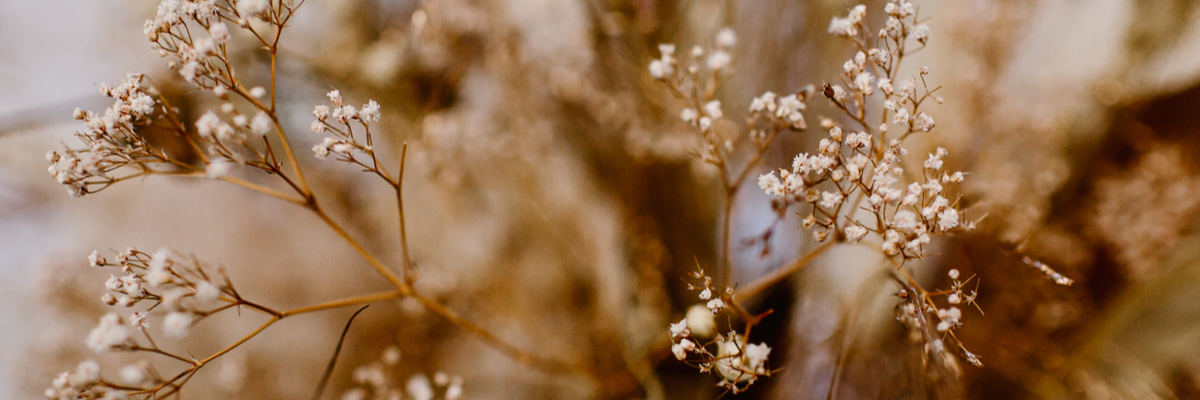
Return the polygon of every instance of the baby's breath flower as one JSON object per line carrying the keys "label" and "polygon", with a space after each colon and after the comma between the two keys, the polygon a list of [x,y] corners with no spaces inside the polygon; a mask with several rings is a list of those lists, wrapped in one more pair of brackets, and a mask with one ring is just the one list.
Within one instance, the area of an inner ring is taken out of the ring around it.
{"label": "baby's breath flower", "polygon": [[709,102],[704,105],[704,112],[714,120],[723,118],[723,113],[721,109],[721,102],[718,100],[714,100]]}
{"label": "baby's breath flower", "polygon": [[727,27],[721,29],[717,34],[714,41],[717,46],[721,47],[728,48],[732,47],[736,45],[737,39],[736,34],[733,29]]}
{"label": "baby's breath flower", "polygon": [[693,335],[704,338],[711,337],[716,331],[716,320],[714,314],[705,306],[697,303],[688,309],[685,320],[688,329]]}
{"label": "baby's breath flower", "polygon": [[921,111],[914,120],[914,128],[922,131],[927,132],[933,129],[935,125],[935,122],[933,118],[927,114]]}
{"label": "baby's breath flower", "polygon": [[254,17],[258,16],[267,10],[270,5],[268,0],[241,0],[236,2],[236,11],[243,17]]}
{"label": "baby's breath flower", "polygon": [[925,24],[920,24],[913,28],[910,36],[922,44],[924,44],[928,41],[930,31],[928,26]]}
{"label": "baby's breath flower", "polygon": [[119,374],[122,380],[128,384],[136,386],[144,384],[149,380],[147,368],[143,365],[139,364],[132,364],[124,366],[120,369]]}
{"label": "baby's breath flower", "polygon": [[680,338],[689,336],[691,333],[687,325],[687,319],[685,318],[679,322],[671,324],[670,329],[671,336],[674,338]]}
{"label": "baby's breath flower", "polygon": [[894,124],[903,125],[908,124],[910,116],[908,109],[901,107],[900,106],[896,113],[893,117],[892,121]]}
{"label": "baby's breath flower", "polygon": [[671,350],[673,354],[677,360],[682,361],[686,359],[687,355],[686,350],[681,345],[677,343],[672,345]]}
{"label": "baby's breath flower", "polygon": [[226,25],[221,22],[217,22],[210,25],[209,30],[210,35],[215,42],[219,44],[223,44],[227,42],[230,38],[230,34],[228,29]]}
{"label": "baby's breath flower", "polygon": [[959,226],[959,216],[957,210],[953,208],[947,208],[938,214],[938,222],[937,222],[939,230],[943,231],[947,231],[956,227]]}
{"label": "baby's breath flower", "polygon": [[856,243],[862,240],[868,234],[868,230],[862,226],[851,224],[844,229],[844,232],[847,238],[847,240],[853,243]]}
{"label": "baby's breath flower", "polygon": [[170,313],[163,319],[162,328],[164,333],[168,336],[178,338],[186,337],[194,318],[191,313],[175,311]]}
{"label": "baby's breath flower", "polygon": [[716,50],[710,54],[706,61],[706,65],[710,70],[717,71],[725,70],[731,65],[732,59],[730,54],[721,50]]}
{"label": "baby's breath flower", "polygon": [[652,77],[656,79],[663,79],[669,75],[673,72],[673,67],[668,63],[662,60],[653,60],[649,65],[649,71]]}
{"label": "baby's breath flower", "polygon": [[375,122],[379,120],[380,114],[380,109],[378,104],[374,100],[370,100],[367,104],[363,105],[359,115],[364,121],[371,122]]}
{"label": "baby's breath flower", "polygon": [[763,343],[757,344],[750,344],[745,347],[745,351],[747,360],[747,364],[751,370],[756,370],[764,366],[771,351],[770,347]]}
{"label": "baby's breath flower", "polygon": [[433,400],[434,392],[427,377],[422,374],[416,374],[409,379],[406,385],[406,390],[410,398],[414,400]]}
{"label": "baby's breath flower", "polygon": [[719,314],[726,306],[723,300],[719,298],[711,300],[706,303],[706,307],[714,314]]}
{"label": "baby's breath flower", "polygon": [[263,111],[259,111],[250,123],[250,127],[253,132],[262,135],[268,132],[272,125],[272,120],[268,114]]}
{"label": "baby's breath flower", "polygon": [[391,366],[395,365],[400,361],[401,357],[401,353],[399,348],[393,345],[386,348],[383,353],[381,359],[385,365]]}
{"label": "baby's breath flower", "polygon": [[196,284],[196,299],[203,303],[210,303],[219,298],[221,291],[217,286],[207,281],[201,281]]}
{"label": "baby's breath flower", "polygon": [[99,255],[98,251],[94,250],[93,251],[88,258],[90,266],[94,267],[98,267],[106,263],[105,259]]}
{"label": "baby's breath flower", "polygon": [[102,317],[98,326],[90,332],[85,342],[87,347],[98,353],[128,349],[133,346],[133,339],[128,329],[124,324],[121,317],[117,314],[113,313],[109,313]]}

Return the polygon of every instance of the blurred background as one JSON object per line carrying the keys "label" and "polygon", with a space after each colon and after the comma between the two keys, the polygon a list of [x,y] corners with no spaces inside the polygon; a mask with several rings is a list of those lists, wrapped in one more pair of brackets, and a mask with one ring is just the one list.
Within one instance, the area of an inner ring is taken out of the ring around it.
{"label": "blurred background", "polygon": [[[831,19],[858,3],[838,0],[785,1],[533,0],[309,0],[284,37],[279,76],[282,112],[319,198],[372,251],[394,266],[400,257],[394,200],[387,186],[342,164],[312,159],[305,150],[322,138],[307,131],[311,108],[334,86],[354,105],[375,98],[383,107],[382,154],[396,161],[402,142],[410,143],[404,189],[410,242],[420,275],[417,288],[525,350],[594,367],[605,383],[528,369],[407,301],[376,304],[355,321],[326,398],[337,398],[352,385],[351,372],[394,345],[403,353],[394,380],[442,371],[465,378],[466,399],[718,398],[717,380],[670,358],[667,327],[697,301],[682,279],[696,266],[717,264],[722,202],[715,172],[691,155],[699,137],[677,118],[679,108],[646,71],[659,43],[704,44],[725,25],[739,33],[734,77],[718,93],[730,121],[741,121],[751,97],[834,80],[853,51],[825,31]],[[1195,228],[1200,198],[1200,3],[1190,0],[917,0],[932,31],[929,47],[906,60],[904,77],[927,64],[946,104],[931,109],[939,128],[910,140],[909,150],[919,156],[940,145],[950,150],[948,169],[968,171],[968,199],[975,215],[987,214],[976,233],[940,240],[936,254],[915,268],[926,288],[947,287],[949,268],[980,276],[979,302],[987,316],[969,312],[959,336],[986,365],[928,364],[895,319],[896,289],[870,251],[839,247],[769,293],[754,307],[776,311],[754,334],[773,347],[772,366],[784,369],[739,397],[757,399],[837,398],[1121,399],[1200,398],[1200,243]],[[154,52],[140,30],[157,1],[0,0],[0,128],[0,290],[12,298],[0,304],[0,398],[36,399],[57,373],[95,356],[82,341],[107,308],[99,300],[108,271],[86,268],[90,251],[174,248],[226,267],[243,296],[285,309],[388,288],[358,256],[308,212],[221,182],[150,177],[81,199],[70,199],[48,174],[43,156],[81,127],[70,110],[105,108],[98,84],[119,82],[126,72],[145,71],[191,120],[220,104],[190,91]],[[294,399],[309,396],[352,309],[288,318],[195,376],[183,397],[214,399]],[[735,245],[734,281],[748,282],[814,247],[794,216],[774,236],[771,254]],[[165,344],[200,356],[222,348],[262,323],[251,316],[224,315],[197,326],[189,339]],[[733,211],[734,239],[762,233],[774,215],[758,188],[746,187]],[[269,79],[269,61],[247,38],[234,36],[239,73],[250,83]],[[818,134],[778,138],[760,169],[785,166],[797,152],[811,152]],[[1070,287],[1055,286],[1010,251],[1015,246],[1077,281]],[[106,375],[135,358],[107,355],[98,358]],[[807,113],[810,122],[836,112],[817,100]],[[883,2],[867,2],[869,23],[880,27]]]}

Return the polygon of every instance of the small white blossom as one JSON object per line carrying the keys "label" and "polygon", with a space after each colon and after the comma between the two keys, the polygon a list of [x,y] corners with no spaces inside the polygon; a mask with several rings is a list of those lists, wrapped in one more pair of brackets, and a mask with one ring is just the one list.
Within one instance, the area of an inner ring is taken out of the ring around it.
{"label": "small white blossom", "polygon": [[895,124],[904,125],[909,122],[910,115],[908,109],[901,107],[896,111],[896,113],[893,117],[892,122]]}
{"label": "small white blossom", "polygon": [[269,4],[268,0],[241,0],[236,2],[236,11],[243,17],[253,17],[258,16],[264,12],[269,8]]}
{"label": "small white blossom", "polygon": [[914,127],[915,129],[927,132],[933,129],[935,125],[935,122],[933,118],[927,114],[921,111],[914,120]]}
{"label": "small white blossom", "polygon": [[847,18],[834,17],[831,21],[828,28],[828,32],[840,36],[852,36],[857,34],[857,26]]}
{"label": "small white blossom", "polygon": [[953,208],[947,208],[938,214],[938,228],[942,231],[947,231],[956,227],[959,225],[959,216],[957,210]]}
{"label": "small white blossom", "polygon": [[121,378],[125,383],[136,386],[146,383],[148,380],[148,374],[145,368],[136,364],[128,365],[120,369],[119,374]]}
{"label": "small white blossom", "polygon": [[329,116],[329,108],[324,105],[319,105],[314,108],[313,115],[319,121],[325,121]]}
{"label": "small white blossom", "polygon": [[196,121],[195,125],[200,136],[205,137],[212,137],[213,135],[222,123],[219,118],[215,113],[209,111],[204,114]]}
{"label": "small white blossom", "polygon": [[673,354],[677,360],[682,361],[686,359],[687,353],[683,346],[679,344],[672,344],[671,350]]}
{"label": "small white blossom", "polygon": [[825,208],[833,208],[842,202],[843,198],[842,194],[839,192],[821,192],[821,200],[819,203],[819,205]]}
{"label": "small white blossom", "polygon": [[663,79],[669,75],[673,72],[673,67],[668,63],[662,60],[653,60],[649,65],[649,71],[652,77],[656,79]]}
{"label": "small white blossom", "polygon": [[221,291],[217,286],[207,281],[202,281],[196,284],[196,299],[205,303],[210,303],[219,298]]}
{"label": "small white blossom", "polygon": [[212,38],[216,43],[221,44],[226,43],[230,38],[230,34],[228,29],[226,25],[222,22],[218,22],[212,24],[209,29],[209,33]]}
{"label": "small white blossom", "polygon": [[133,340],[128,328],[124,325],[120,315],[113,313],[109,313],[102,317],[98,326],[91,331],[86,340],[86,346],[98,353],[109,351],[127,349],[133,345]]}
{"label": "small white blossom", "polygon": [[698,114],[696,110],[691,108],[685,108],[681,110],[680,117],[683,121],[695,124],[698,117]]}
{"label": "small white blossom", "polygon": [[745,355],[747,359],[747,363],[751,370],[757,370],[764,365],[772,349],[764,343],[760,343],[758,344],[750,344],[745,347]]}
{"label": "small white blossom", "polygon": [[914,212],[907,210],[899,210],[893,217],[891,226],[896,229],[907,231],[915,231],[919,222],[918,217]]}
{"label": "small white blossom", "polygon": [[375,122],[379,120],[380,116],[380,109],[378,103],[373,100],[369,100],[367,104],[363,105],[360,111],[359,115],[364,121],[371,122]]}
{"label": "small white blossom", "polygon": [[844,229],[844,233],[845,233],[848,240],[853,243],[856,243],[862,240],[868,234],[868,230],[861,226],[852,224]]}
{"label": "small white blossom", "polygon": [[217,179],[227,175],[238,165],[227,158],[222,157],[220,158],[212,158],[206,165],[205,172],[207,179]]}
{"label": "small white blossom", "polygon": [[775,176],[774,172],[769,172],[771,173],[760,175],[757,183],[767,196],[783,196],[785,188],[779,178]]}
{"label": "small white blossom", "polygon": [[168,336],[177,338],[181,338],[187,336],[190,327],[193,321],[193,317],[191,313],[175,311],[170,313],[163,319],[162,328],[163,332]]}
{"label": "small white blossom", "polygon": [[689,336],[691,333],[687,325],[687,319],[685,318],[679,322],[671,324],[670,329],[671,336],[674,338],[679,338]]}
{"label": "small white blossom", "polygon": [[267,133],[270,129],[272,125],[272,120],[268,114],[263,111],[259,111],[250,123],[250,127],[253,132],[262,135]]}
{"label": "small white blossom", "polygon": [[704,105],[704,110],[707,115],[711,117],[715,120],[723,118],[723,113],[721,109],[721,102],[718,100],[714,100],[709,102]]}
{"label": "small white blossom", "polygon": [[729,67],[732,61],[730,54],[722,50],[718,50],[710,54],[706,61],[706,64],[709,69],[716,71],[723,70]]}
{"label": "small white blossom", "polygon": [[727,27],[721,29],[717,34],[714,41],[716,45],[721,47],[728,48],[735,46],[737,41],[737,36],[733,29]]}
{"label": "small white blossom", "polygon": [[688,309],[685,319],[688,328],[691,333],[699,337],[709,337],[716,333],[716,322],[714,314],[705,306],[697,303]]}
{"label": "small white blossom", "polygon": [[410,378],[406,384],[406,391],[413,400],[432,400],[434,396],[434,392],[427,377],[422,374],[416,374]]}
{"label": "small white blossom", "polygon": [[924,44],[928,41],[930,31],[927,24],[920,24],[912,29],[911,36],[920,43]]}
{"label": "small white blossom", "polygon": [[719,314],[726,306],[722,299],[718,298],[708,301],[706,307],[714,314]]}

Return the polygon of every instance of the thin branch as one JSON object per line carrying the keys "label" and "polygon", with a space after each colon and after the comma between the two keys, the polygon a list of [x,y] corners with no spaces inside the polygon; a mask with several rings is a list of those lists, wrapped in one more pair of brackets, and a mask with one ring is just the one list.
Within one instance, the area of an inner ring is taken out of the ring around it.
{"label": "thin branch", "polygon": [[406,282],[411,286],[415,282],[416,276],[413,270],[413,264],[410,255],[407,237],[403,198],[402,191],[404,177],[406,156],[408,145],[404,143],[402,149],[400,164],[395,189],[399,214],[399,227],[401,240],[403,261],[402,268]]}
{"label": "thin branch", "polygon": [[347,322],[341,335],[326,369],[323,374],[316,389],[310,400],[319,400],[331,376],[349,330],[352,323],[357,316],[369,306],[364,306],[354,313]]}
{"label": "thin branch", "polygon": [[769,287],[774,285],[796,272],[802,269],[818,257],[835,245],[836,241],[830,240],[805,254],[787,266],[776,269],[755,281],[741,288],[737,292],[737,297],[744,299],[753,297]]}
{"label": "thin branch", "polygon": [[361,296],[341,299],[309,306],[302,307],[281,312],[280,317],[287,317],[295,315],[313,312],[346,307],[385,300],[401,298],[405,296],[405,292],[395,291],[384,292]]}

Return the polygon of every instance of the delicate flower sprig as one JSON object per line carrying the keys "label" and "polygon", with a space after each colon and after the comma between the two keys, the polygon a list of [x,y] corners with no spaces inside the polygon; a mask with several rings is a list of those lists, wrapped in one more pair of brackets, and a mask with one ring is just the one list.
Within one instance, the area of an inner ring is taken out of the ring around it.
{"label": "delicate flower sprig", "polygon": [[[908,152],[902,146],[904,139],[917,132],[928,132],[935,127],[934,119],[919,109],[939,88],[930,89],[924,83],[930,69],[923,67],[918,71],[924,93],[918,93],[917,79],[910,77],[893,86],[910,38],[924,45],[928,39],[928,29],[923,24],[916,28],[917,15],[911,3],[902,0],[886,5],[887,25],[876,38],[870,36],[864,21],[866,6],[855,6],[846,18],[833,18],[829,32],[851,39],[858,50],[854,57],[843,64],[842,84],[826,84],[822,92],[831,103],[860,125],[856,132],[826,118],[821,125],[830,135],[820,141],[817,153],[796,155],[790,170],[780,169],[778,178],[773,172],[759,176],[759,187],[773,199],[772,205],[781,219],[790,205],[807,203],[813,210],[803,218],[803,228],[813,230],[813,240],[821,242],[835,236],[839,241],[860,242],[872,232],[883,240],[879,248],[887,255],[911,259],[922,258],[932,235],[973,229],[973,222],[963,222],[960,201],[950,201],[948,187],[961,183],[965,177],[961,171],[952,173],[941,170],[947,150],[940,148],[924,162],[920,179],[900,189],[893,186],[905,178],[901,160]],[[866,122],[868,105],[877,103],[882,124],[874,127]],[[861,199],[868,201],[871,218],[865,221],[855,217]],[[904,129],[899,137],[888,141],[889,122]]]}
{"label": "delicate flower sprig", "polygon": [[[717,386],[736,394],[744,391],[759,379],[770,376],[772,372],[766,364],[771,348],[764,343],[752,344],[748,342],[752,327],[770,312],[757,316],[749,315],[734,299],[736,291],[732,288],[723,288],[713,285],[713,279],[698,268],[692,275],[697,284],[688,283],[688,290],[699,291],[697,296],[705,305],[691,308],[685,319],[670,325],[668,330],[672,341],[671,351],[675,358],[695,367],[702,373],[716,372],[721,379]],[[715,316],[730,308],[747,324],[743,333],[732,331],[725,335],[716,332],[713,328]],[[706,341],[702,338],[712,338]]]}
{"label": "delicate flower sprig", "polygon": [[[67,191],[73,198],[100,191],[118,182],[149,173],[151,164],[167,162],[166,155],[150,146],[143,136],[134,132],[137,127],[148,124],[159,103],[151,97],[153,89],[148,94],[143,86],[143,75],[130,73],[119,85],[112,87],[102,84],[99,91],[115,102],[101,114],[75,109],[74,117],[86,124],[87,129],[74,135],[85,145],[80,148],[66,148],[62,153],[54,152],[47,153],[48,171]],[[131,167],[141,171],[133,174],[118,175],[116,171],[125,167]]]}
{"label": "delicate flower sprig", "polygon": [[[314,133],[329,133],[333,135],[325,138],[322,143],[315,145],[312,149],[316,158],[324,160],[331,155],[337,156],[337,160],[358,165],[383,177],[392,183],[390,175],[386,175],[386,170],[380,166],[375,153],[373,138],[371,131],[371,123],[379,121],[380,115],[380,107],[374,100],[370,100],[357,111],[352,105],[344,104],[342,96],[337,89],[326,93],[333,106],[319,105],[314,108],[313,115],[316,119],[310,126]],[[366,140],[360,142],[354,131],[354,125],[362,126],[361,136]],[[355,152],[365,153],[371,160],[362,160],[356,157]]]}
{"label": "delicate flower sprig", "polygon": [[[931,101],[940,105],[944,100],[934,95],[941,87],[930,88],[925,80],[930,68],[922,66],[915,77],[901,77],[899,68],[909,49],[910,41],[923,46],[929,41],[929,28],[919,20],[915,6],[906,0],[896,0],[885,4],[886,26],[875,35],[866,24],[866,6],[853,7],[846,17],[833,18],[828,31],[849,40],[856,53],[843,64],[839,82],[824,84],[819,92],[853,123],[853,128],[823,117],[819,126],[829,135],[821,139],[815,152],[794,157],[791,168],[760,175],[758,185],[769,198],[777,217],[764,234],[746,241],[762,245],[764,254],[768,251],[772,233],[793,205],[807,205],[811,211],[803,214],[802,228],[811,229],[814,241],[860,243],[873,234],[879,239],[871,245],[902,268],[905,261],[926,258],[932,237],[974,229],[974,222],[966,219],[957,187],[965,178],[964,173],[943,170],[947,150],[939,147],[920,167],[921,174],[906,173],[903,160],[908,154],[902,143],[913,134],[932,131],[937,123],[922,107]],[[719,61],[701,75],[703,48],[695,47],[684,67],[676,57],[673,44],[660,46],[662,57],[650,64],[650,73],[686,105],[680,117],[703,132],[706,147],[698,155],[706,162],[719,166],[728,193],[734,193],[742,179],[730,179],[727,160],[736,148],[730,140],[722,142],[714,127],[724,114],[710,96],[732,69]],[[814,90],[808,88],[782,98],[770,91],[752,100],[749,110],[750,135],[759,148],[743,174],[756,165],[762,153],[780,131],[804,131],[807,127],[803,113]],[[953,337],[953,329],[962,324],[958,307],[937,308],[928,294],[910,278],[899,282],[913,293],[911,317],[925,321],[926,313],[938,319],[937,330]],[[713,354],[691,340],[684,320],[670,329],[675,340],[672,350],[678,358],[686,359],[689,354],[700,354],[701,362]],[[754,293],[803,266],[802,262],[749,285]],[[962,293],[962,282],[956,281],[947,299],[974,304],[974,294]],[[728,260],[728,205],[727,200],[724,257]],[[966,358],[976,364],[979,358],[960,345]],[[934,336],[927,333],[927,344],[933,346]],[[868,118],[877,118],[878,124],[868,123]],[[813,258],[806,254],[798,263]],[[814,253],[829,248],[823,244]]]}
{"label": "delicate flower sprig", "polygon": [[[683,65],[676,57],[676,46],[672,44],[659,44],[660,58],[650,63],[649,70],[652,77],[663,84],[682,106],[678,117],[699,131],[703,146],[694,152],[706,163],[717,167],[725,199],[722,227],[722,243],[721,262],[718,267],[719,276],[728,281],[730,275],[731,249],[730,224],[733,204],[739,189],[761,160],[765,151],[780,133],[803,131],[808,127],[803,114],[807,103],[816,91],[810,86],[777,99],[773,92],[758,98],[751,106],[748,120],[749,134],[726,140],[718,131],[717,126],[725,117],[721,102],[714,98],[716,92],[733,70],[733,49],[737,42],[736,34],[729,28],[723,28],[715,35],[712,50],[695,45],[688,53]],[[743,148],[749,148],[750,157],[740,169],[734,169],[731,160],[734,154],[744,152]]]}
{"label": "delicate flower sprig", "polygon": [[[547,371],[591,372],[579,366],[525,352],[435,301],[412,291],[416,278],[409,255],[401,191],[404,157],[401,153],[400,169],[393,180],[382,167],[374,170],[395,188],[399,212],[404,278],[380,261],[325,212],[305,179],[276,112],[275,63],[282,31],[303,0],[223,0],[162,0],[155,18],[145,24],[145,33],[163,57],[172,57],[169,66],[178,70],[185,80],[223,101],[219,112],[208,111],[193,123],[185,123],[171,105],[153,89],[142,89],[142,75],[132,75],[118,88],[101,87],[103,93],[118,100],[102,117],[76,110],[76,117],[88,123],[89,131],[79,134],[88,148],[48,154],[51,173],[74,197],[96,192],[120,181],[152,174],[202,176],[224,180],[301,206],[312,212],[362,256],[372,268],[394,286],[392,291],[345,298],[282,312],[244,300],[219,270],[169,251],[152,255],[133,250],[118,254],[114,265],[96,251],[89,258],[89,264],[99,267],[120,267],[125,275],[110,279],[110,292],[103,300],[112,305],[132,306],[145,301],[154,302],[148,309],[125,317],[115,312],[104,317],[88,339],[89,347],[104,351],[131,351],[155,353],[190,365],[174,376],[162,377],[140,364],[124,368],[120,373],[130,384],[121,385],[105,381],[89,381],[69,387],[56,381],[51,398],[78,398],[81,392],[119,398],[163,398],[177,393],[199,369],[263,332],[274,323],[289,316],[399,298],[413,298],[430,312],[468,332],[490,346],[524,364]],[[170,336],[182,336],[202,318],[217,312],[244,306],[270,316],[260,327],[229,346],[201,360],[174,354],[157,347],[146,329],[150,310],[160,308],[169,312],[162,318],[162,330]],[[239,81],[225,50],[232,36],[225,22],[232,22],[260,41],[272,64],[270,88],[246,86]],[[205,164],[204,168],[182,162],[150,146],[133,129],[151,124],[178,134]],[[232,170],[244,164],[285,182],[294,195],[229,176]],[[373,101],[353,112],[365,127],[379,118],[378,105]],[[265,133],[273,130],[293,170],[287,174]],[[254,112],[241,113],[235,96],[251,106]],[[262,32],[249,22],[256,18],[272,28]],[[113,171],[130,165],[135,171],[120,176]],[[134,330],[142,332],[148,345],[141,344],[134,337]],[[205,308],[210,301],[217,308]]]}
{"label": "delicate flower sprig", "polygon": [[[911,340],[915,342],[925,342],[927,351],[944,352],[944,342],[949,340],[954,342],[965,360],[977,368],[983,366],[981,357],[969,351],[956,335],[955,330],[963,326],[961,304],[971,304],[983,315],[983,311],[976,302],[977,292],[965,290],[965,286],[974,278],[977,288],[980,281],[973,275],[964,280],[959,280],[960,272],[956,269],[951,269],[947,274],[951,280],[951,289],[937,292],[929,292],[916,285],[909,275],[900,280],[904,288],[895,294],[906,301],[897,306],[897,319],[909,329]],[[935,303],[934,298],[944,296],[947,307],[941,308]],[[936,318],[936,324],[931,323]]]}
{"label": "delicate flower sprig", "polygon": [[209,316],[238,307],[246,307],[270,315],[276,320],[290,313],[277,311],[244,299],[236,290],[223,269],[168,249],[160,249],[152,254],[131,248],[115,254],[113,263],[95,251],[88,257],[90,267],[118,269],[122,275],[111,275],[104,285],[108,291],[100,300],[108,306],[134,307],[146,302],[152,303],[142,310],[127,315],[117,312],[106,313],[84,341],[94,352],[130,352],[161,356],[185,363],[191,366],[171,378],[164,378],[156,373],[149,363],[141,362],[124,367],[120,372],[124,384],[99,379],[99,369],[94,362],[84,362],[76,373],[64,372],[45,393],[47,397],[57,399],[99,398],[126,398],[140,396],[144,398],[161,398],[179,391],[191,375],[215,356],[202,360],[170,352],[158,345],[150,328],[152,314],[161,319],[161,332],[169,337],[180,338],[187,336],[190,328]]}
{"label": "delicate flower sprig", "polygon": [[342,400],[391,400],[398,399],[421,400],[434,400],[439,392],[442,400],[462,400],[464,379],[459,376],[452,376],[440,371],[433,374],[432,381],[426,375],[418,373],[411,376],[405,381],[403,387],[398,386],[391,372],[399,363],[401,357],[399,349],[394,346],[390,346],[382,352],[380,359],[355,369],[351,377],[355,386],[343,394]]}

